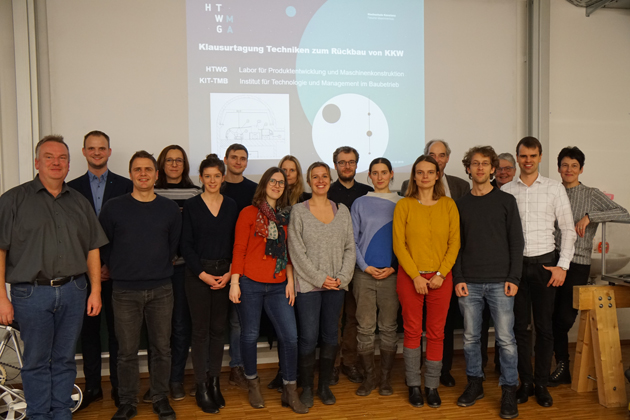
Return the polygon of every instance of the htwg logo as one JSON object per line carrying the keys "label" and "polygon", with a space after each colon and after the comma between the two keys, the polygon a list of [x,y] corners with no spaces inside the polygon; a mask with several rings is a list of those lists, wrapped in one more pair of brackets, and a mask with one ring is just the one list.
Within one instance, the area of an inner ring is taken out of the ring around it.
{"label": "htwg logo", "polygon": [[[227,16],[221,14],[215,14],[214,16],[217,24],[216,29],[218,33],[223,33],[223,26],[220,24],[224,22],[224,17],[226,23],[233,23],[233,15]],[[220,13],[223,5],[216,3],[214,5],[210,3],[205,3],[205,12],[211,12],[215,11]],[[226,33],[233,33],[232,27],[228,24]]]}

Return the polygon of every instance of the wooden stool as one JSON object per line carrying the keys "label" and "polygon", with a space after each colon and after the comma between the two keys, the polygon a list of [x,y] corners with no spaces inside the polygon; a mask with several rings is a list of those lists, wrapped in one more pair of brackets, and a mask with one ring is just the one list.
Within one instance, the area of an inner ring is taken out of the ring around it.
{"label": "wooden stool", "polygon": [[617,314],[617,308],[623,308],[630,307],[630,286],[576,286],[573,290],[573,308],[580,310],[579,328],[572,382],[572,389],[578,392],[592,391],[596,387],[598,391],[600,404],[606,407],[618,407],[627,406],[628,402],[626,396],[624,372],[622,361]]}

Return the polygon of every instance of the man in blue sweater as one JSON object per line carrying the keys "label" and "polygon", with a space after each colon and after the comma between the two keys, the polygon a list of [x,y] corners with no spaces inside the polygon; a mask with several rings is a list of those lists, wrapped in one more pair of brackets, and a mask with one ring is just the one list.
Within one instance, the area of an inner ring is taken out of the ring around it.
{"label": "man in blue sweater", "polygon": [[480,342],[483,310],[487,302],[494,322],[496,339],[500,346],[501,376],[499,382],[503,389],[500,417],[510,419],[518,416],[516,393],[518,382],[518,353],[513,329],[514,321],[513,307],[521,276],[524,241],[518,206],[514,197],[492,186],[490,182],[499,164],[499,159],[491,146],[471,148],[465,155],[463,163],[473,183],[472,191],[456,201],[460,215],[461,248],[453,270],[453,279],[460,309],[464,319],[464,348],[468,385],[457,401],[458,405],[464,407],[470,406],[483,397],[483,375]]}
{"label": "man in blue sweater", "polygon": [[138,151],[132,157],[129,165],[130,177],[134,185],[133,192],[108,201],[100,213],[100,220],[110,243],[102,249],[103,259],[109,270],[113,285],[113,304],[116,334],[119,342],[118,368],[120,405],[112,420],[129,420],[137,414],[137,396],[139,389],[138,354],[140,335],[143,318],[146,322],[149,340],[152,351],[151,357],[150,388],[154,411],[160,420],[175,420],[176,416],[168,401],[169,379],[171,358],[170,349],[171,322],[173,303],[171,277],[174,271],[172,261],[176,254],[181,230],[182,221],[178,205],[174,201],[154,194],[154,185],[157,179],[157,163],[153,156],[145,151]]}

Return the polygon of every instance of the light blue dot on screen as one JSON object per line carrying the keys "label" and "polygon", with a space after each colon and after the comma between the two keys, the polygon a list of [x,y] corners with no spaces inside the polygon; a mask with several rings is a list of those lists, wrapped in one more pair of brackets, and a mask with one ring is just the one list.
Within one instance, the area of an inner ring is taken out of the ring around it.
{"label": "light blue dot on screen", "polygon": [[291,6],[289,6],[288,8],[287,6],[285,13],[286,11],[287,16],[292,17],[294,17],[296,15],[296,11],[295,7]]}

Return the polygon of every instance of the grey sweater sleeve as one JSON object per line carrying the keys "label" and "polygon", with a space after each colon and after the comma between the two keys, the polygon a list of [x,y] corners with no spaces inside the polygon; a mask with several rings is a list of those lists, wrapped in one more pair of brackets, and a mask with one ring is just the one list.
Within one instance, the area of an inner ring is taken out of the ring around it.
{"label": "grey sweater sleeve", "polygon": [[350,212],[348,210],[342,203],[338,210],[337,216],[343,216],[345,221],[346,234],[345,237],[345,244],[343,252],[343,262],[342,267],[339,273],[335,276],[341,280],[340,288],[344,289],[348,286],[352,279],[356,262],[356,245]]}
{"label": "grey sweater sleeve", "polygon": [[305,215],[301,208],[306,209],[302,203],[297,203],[292,209],[288,230],[288,245],[290,257],[295,271],[299,280],[303,280],[320,289],[325,282],[327,274],[321,270],[317,268],[307,253],[307,248],[304,239],[304,231],[310,227],[304,225],[303,215]]}

